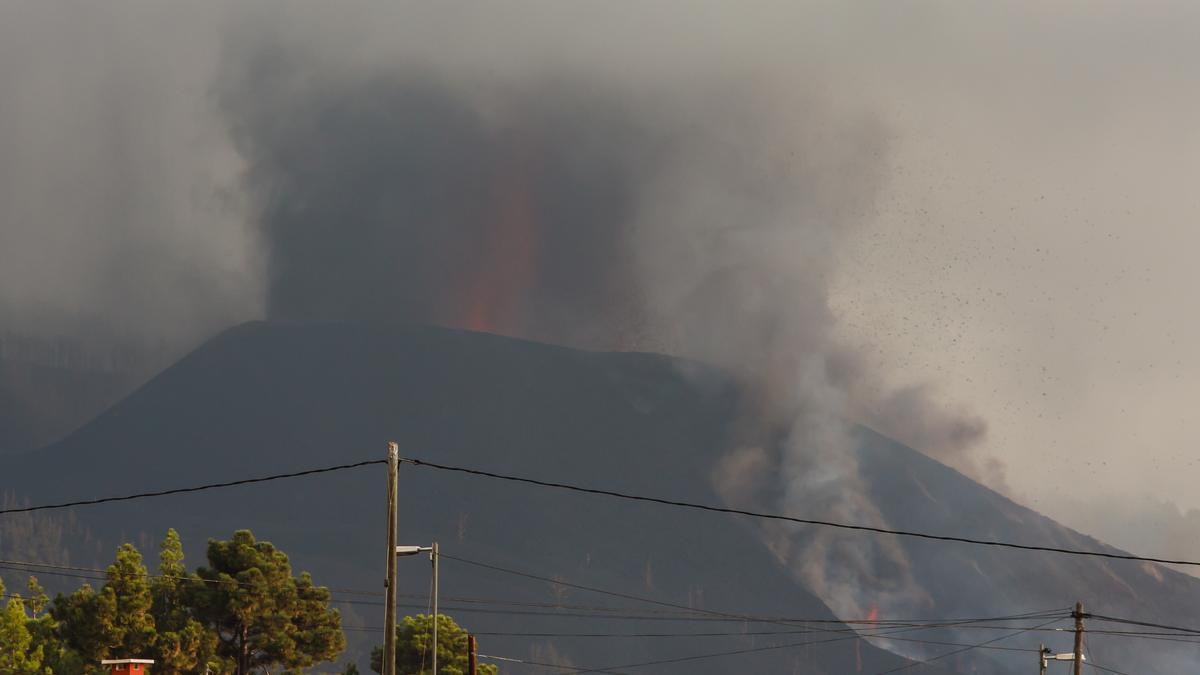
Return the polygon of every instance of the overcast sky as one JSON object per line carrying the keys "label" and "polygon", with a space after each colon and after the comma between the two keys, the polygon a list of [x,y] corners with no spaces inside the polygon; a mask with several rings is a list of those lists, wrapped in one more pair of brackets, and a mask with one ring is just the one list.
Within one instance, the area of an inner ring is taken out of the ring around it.
{"label": "overcast sky", "polygon": [[[469,73],[477,79],[570,68],[648,88],[731,77],[768,91],[786,121],[791,106],[818,96],[830,110],[868,111],[888,134],[882,185],[873,209],[837,248],[831,301],[841,338],[864,349],[887,385],[928,384],[939,404],[983,417],[989,430],[973,452],[1004,462],[1010,494],[1028,505],[1147,554],[1174,554],[1171,529],[1200,519],[1177,510],[1200,509],[1200,430],[1191,411],[1200,396],[1200,314],[1193,310],[1200,242],[1200,6],[1190,2],[1128,3],[1072,2],[675,3],[414,4],[388,8],[328,3],[259,4],[253,11],[176,3],[13,3],[0,8],[0,328],[50,333],[95,331],[193,341],[234,322],[263,315],[265,303],[260,244],[240,187],[246,168],[219,112],[213,84],[235,48],[260,34],[284,33],[312,50],[314,68],[413,61]],[[1136,524],[1143,516],[1163,524],[1160,539]]]}

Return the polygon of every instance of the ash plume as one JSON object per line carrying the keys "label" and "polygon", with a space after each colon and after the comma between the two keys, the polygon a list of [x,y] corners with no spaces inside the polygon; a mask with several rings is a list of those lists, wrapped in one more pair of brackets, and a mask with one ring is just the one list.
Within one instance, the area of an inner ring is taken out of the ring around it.
{"label": "ash plume", "polygon": [[[835,76],[799,58],[775,68],[743,38],[724,43],[723,23],[658,5],[632,26],[606,9],[546,10],[547,31],[512,25],[498,32],[481,7],[408,7],[394,13],[353,4],[280,12],[282,4],[211,12],[146,5],[141,31],[102,9],[21,9],[20,21],[0,21],[0,50],[15,50],[0,65],[5,90],[28,95],[0,97],[0,139],[39,163],[35,172],[1,161],[0,320],[26,330],[79,333],[128,330],[189,345],[211,331],[246,318],[397,320],[434,323],[600,349],[652,349],[704,359],[725,368],[745,385],[744,417],[734,452],[713,480],[727,499],[815,517],[883,524],[858,475],[852,422],[863,421],[965,469],[983,426],[935,404],[923,389],[892,391],[855,351],[839,343],[829,295],[846,241],[873,217],[886,175],[891,132],[871,104],[830,94]],[[780,529],[762,533],[777,555],[843,616],[922,603],[896,542]],[[42,108],[21,108],[60,80],[70,94]],[[74,41],[73,51],[38,45],[37,36],[50,30]],[[685,25],[665,50],[657,26]],[[65,109],[79,116],[78,126],[47,123]],[[710,54],[714,44],[726,44],[726,58]],[[66,197],[53,187],[65,183],[77,188]],[[196,28],[181,39],[178,25]]]}
{"label": "ash plume", "polygon": [[570,343],[611,344],[619,310],[633,292],[623,245],[644,162],[654,162],[642,144],[657,130],[631,128],[610,100],[564,87],[527,92],[526,100],[499,120],[487,118],[480,105],[430,73],[385,73],[292,87],[293,79],[307,77],[301,68],[256,60],[222,95],[238,147],[245,156],[266,255],[268,316],[291,319],[401,320],[432,323]]}
{"label": "ash plume", "polygon": [[[78,343],[88,351],[139,350],[148,343],[176,355],[230,324],[256,317],[261,310],[255,270],[257,252],[232,191],[239,163],[211,106],[194,94],[210,85],[217,59],[212,47],[219,15],[199,6],[144,4],[132,10],[139,20],[100,5],[67,6],[54,3],[8,3],[0,7],[0,332]],[[180,24],[191,27],[186,33],[172,35]]]}
{"label": "ash plume", "polygon": [[[328,62],[286,41],[242,44],[224,66],[220,102],[247,169],[246,184],[267,260],[267,314],[280,318],[418,321],[603,349],[653,348],[702,359],[732,372],[747,391],[740,444],[758,459],[748,463],[735,454],[713,478],[729,501],[847,522],[886,526],[858,476],[854,418],[889,431],[889,425],[953,460],[983,433],[976,420],[938,411],[919,387],[889,393],[854,351],[838,343],[828,294],[844,241],[869,219],[884,176],[887,129],[868,109],[839,107],[812,93],[782,95],[755,79],[674,83],[668,90],[583,69],[532,73],[519,69],[486,78],[427,59],[352,65]],[[770,527],[762,535],[784,563],[842,616],[914,612],[929,600],[912,580],[904,551],[895,540]]]}

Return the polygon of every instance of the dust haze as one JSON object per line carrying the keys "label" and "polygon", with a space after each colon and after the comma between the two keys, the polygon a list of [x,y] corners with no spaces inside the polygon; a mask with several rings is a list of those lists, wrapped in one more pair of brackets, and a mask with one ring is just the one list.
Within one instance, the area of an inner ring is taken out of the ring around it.
{"label": "dust haze", "polygon": [[[996,7],[897,3],[868,9],[832,4],[648,4],[632,12],[596,4],[464,5],[270,4],[181,7],[134,3],[125,10],[14,4],[0,11],[0,327],[32,333],[166,339],[182,349],[235,322],[256,317],[420,320],[601,349],[655,349],[710,360],[753,384],[747,438],[726,465],[761,472],[714,477],[730,499],[752,499],[737,487],[771,480],[772,507],[872,524],[881,518],[858,485],[848,422],[866,423],[1016,497],[1069,517],[1069,504],[1035,499],[1054,471],[1005,472],[1005,465],[1038,461],[1058,469],[1088,456],[1111,463],[1087,494],[1115,487],[1137,494],[1118,466],[1152,476],[1112,430],[1145,429],[1140,445],[1186,447],[1197,440],[1144,379],[1138,415],[1099,414],[1127,410],[1125,365],[1097,378],[1097,364],[1146,360],[1165,324],[1172,339],[1156,372],[1195,373],[1186,340],[1200,328],[1163,297],[1195,281],[1178,260],[1163,274],[1149,263],[1165,248],[1181,250],[1166,226],[1198,213],[1183,191],[1195,170],[1195,75],[1177,65],[1196,55],[1181,26],[1195,25],[1194,9],[1166,3],[1145,12],[1070,4]],[[907,605],[920,602],[920,590],[905,587],[903,553],[885,538],[861,551],[835,536],[812,543],[787,530],[764,533],[776,552],[842,613],[866,610],[865,595]],[[1177,488],[1198,477],[1172,451],[1154,451]],[[1117,323],[1148,326],[1086,350]],[[1075,439],[1059,429],[1082,419],[1099,419]],[[1146,112],[1146,101],[1166,101],[1167,124]],[[1100,533],[1122,544],[1120,524]],[[1168,381],[1182,401],[1189,382]],[[897,578],[881,589],[862,580]],[[830,563],[851,560],[844,577]]]}

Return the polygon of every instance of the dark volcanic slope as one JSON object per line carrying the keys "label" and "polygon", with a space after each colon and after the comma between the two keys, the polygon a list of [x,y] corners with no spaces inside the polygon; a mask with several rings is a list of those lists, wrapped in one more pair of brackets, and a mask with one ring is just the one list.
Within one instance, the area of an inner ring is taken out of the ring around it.
{"label": "dark volcanic slope", "polygon": [[[709,476],[730,434],[736,394],[720,375],[704,367],[654,355],[589,353],[482,334],[398,325],[255,323],[233,329],[211,341],[69,438],[34,453],[0,459],[0,491],[40,503],[228,480],[385,456],[386,440],[399,440],[403,453],[436,461],[715,504]],[[423,544],[437,539],[449,555],[710,610],[830,620],[835,617],[765,548],[754,524],[737,517],[677,510],[404,466],[401,471],[402,542]],[[666,663],[632,672],[702,673],[879,673],[906,662],[843,633],[765,634],[801,630],[794,625],[627,617],[665,609],[444,560],[443,606],[484,638],[485,653],[602,668],[721,652],[773,648],[707,659]],[[154,542],[169,525],[180,530],[196,564],[205,539],[247,526],[291,552],[294,564],[333,588],[379,590],[383,570],[384,472],[374,466],[349,472],[75,510],[75,525],[60,516],[0,520],[0,556],[62,559],[65,548],[76,563],[106,562],[119,539],[134,540],[152,558]],[[1064,607],[1081,598],[1093,612],[1200,626],[1200,583],[1162,567],[908,539],[901,541],[927,602],[922,617],[980,617]],[[1024,508],[910,449],[863,430],[861,468],[877,505],[892,527],[1076,548],[1105,547]],[[1140,674],[1194,672],[1200,645],[1093,634],[1088,649],[1097,664]],[[1026,673],[1034,666],[1034,653],[979,649],[950,656],[916,672]],[[401,564],[408,612],[422,606],[428,589],[427,562],[406,558]],[[378,597],[340,595],[348,626],[380,626]],[[758,635],[686,637],[534,637],[488,633],[739,633]],[[987,628],[903,636],[961,643],[990,641],[1011,629]],[[994,646],[1034,649],[1039,641],[1066,652],[1070,641],[1060,632],[1032,632]],[[957,647],[893,641],[889,647],[912,654],[946,655]],[[379,634],[355,630],[348,635],[360,664]],[[552,609],[537,602],[625,610]],[[479,604],[478,597],[525,604]],[[843,624],[815,624],[839,632]]]}
{"label": "dark volcanic slope", "polygon": [[32,364],[10,359],[0,359],[0,454],[33,449],[58,439],[92,419],[110,405],[120,400],[147,378],[127,371],[93,371],[41,364]]}
{"label": "dark volcanic slope", "polygon": [[[385,440],[398,439],[405,453],[451,463],[714,503],[708,473],[723,444],[734,397],[719,375],[654,355],[586,353],[486,335],[408,326],[256,323],[235,328],[207,344],[65,441],[0,463],[0,488],[39,502],[180,486],[385,456]],[[711,609],[833,620],[823,603],[795,584],[746,525],[728,517],[691,513],[404,467],[401,474],[402,540],[415,544],[439,539],[445,553],[587,584]],[[337,474],[76,510],[80,524],[104,545],[73,546],[72,560],[87,563],[109,558],[118,538],[147,542],[171,525],[180,530],[195,562],[205,539],[247,526],[291,552],[294,563],[331,587],[380,589],[385,477],[381,466]],[[598,638],[483,637],[487,653],[600,667],[819,640],[826,642],[658,666],[655,672],[877,672],[904,662],[857,640],[827,641],[844,633],[740,637]],[[448,598],[497,598],[522,602],[634,608],[617,614],[664,611],[659,607],[513,577],[446,560],[443,567],[444,605],[478,632],[666,633],[798,630],[773,624],[614,618],[596,610],[562,610],[474,604]],[[422,599],[428,589],[425,563],[403,560],[404,591]],[[381,609],[369,603],[342,605],[349,625],[379,626]],[[368,631],[349,634],[363,666],[363,649],[381,638]]]}
{"label": "dark volcanic slope", "polygon": [[[1097,614],[1193,627],[1200,625],[1200,580],[1151,563],[1089,558],[903,539],[918,583],[931,597],[931,610],[941,617],[971,614],[973,608],[986,606],[1005,614],[1034,608],[1070,607],[1078,600],[1085,602],[1085,610]],[[1122,553],[1117,549],[1065,527],[978,484],[955,471],[911,449],[868,431],[862,432],[861,467],[873,497],[893,528],[1072,549]],[[1180,673],[1200,671],[1200,645],[1170,641],[1155,641],[1097,634],[1088,640],[1088,653],[1098,664],[1132,673]],[[1037,636],[1058,652],[1072,651],[1071,634]],[[1091,624],[1097,630],[1153,630],[1097,621]]]}

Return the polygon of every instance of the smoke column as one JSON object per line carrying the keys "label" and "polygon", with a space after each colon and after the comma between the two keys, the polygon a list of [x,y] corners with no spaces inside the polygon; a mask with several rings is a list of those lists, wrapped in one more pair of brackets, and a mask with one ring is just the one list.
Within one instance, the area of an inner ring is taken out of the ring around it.
{"label": "smoke column", "polygon": [[[282,4],[208,12],[147,4],[136,24],[102,10],[6,9],[20,20],[0,21],[0,71],[0,136],[10,161],[1,161],[0,321],[53,334],[133,331],[186,344],[245,318],[384,320],[426,322],[593,348],[657,350],[709,360],[741,380],[747,393],[735,449],[713,479],[730,502],[855,522],[882,524],[858,477],[850,420],[863,421],[969,470],[965,449],[983,433],[979,421],[937,409],[923,390],[889,391],[855,351],[838,344],[828,293],[847,239],[872,217],[885,174],[890,132],[868,104],[831,95],[837,75],[807,64],[801,48],[779,68],[731,55],[750,52],[758,38],[727,35],[721,14],[654,4],[634,20],[584,6],[546,10],[545,23],[497,29],[482,8],[408,6],[393,13],[351,4],[281,12]],[[762,532],[779,557],[843,616],[921,603],[899,548],[884,538],[871,543],[781,529]],[[666,24],[678,28],[667,50],[659,35]]]}
{"label": "smoke column", "polygon": [[[872,213],[887,150],[887,129],[862,108],[839,108],[810,93],[780,95],[766,82],[731,80],[676,84],[667,90],[572,69],[480,79],[474,73],[420,61],[356,67],[333,65],[288,42],[255,41],[234,51],[221,82],[220,103],[248,170],[246,180],[268,263],[267,310],[271,317],[295,319],[403,320],[432,323],[595,348],[656,348],[718,364],[740,379],[747,393],[738,448],[713,478],[729,502],[849,522],[886,526],[858,477],[852,418],[887,429],[889,418],[906,421],[896,428],[952,457],[983,433],[975,420],[946,419],[918,388],[884,395],[856,353],[837,345],[828,296],[841,245]],[[894,540],[768,527],[762,534],[780,559],[842,616],[865,616],[872,606],[893,616],[918,611],[925,598],[910,577],[904,551]]]}
{"label": "smoke column", "polygon": [[408,320],[565,342],[611,345],[619,309],[633,294],[624,243],[644,158],[634,134],[656,131],[621,128],[625,120],[606,99],[564,89],[534,92],[498,119],[486,116],[480,105],[429,73],[404,72],[299,84],[307,74],[292,61],[279,64],[257,53],[221,98],[245,157],[268,262],[267,313],[273,318],[308,319]]}

